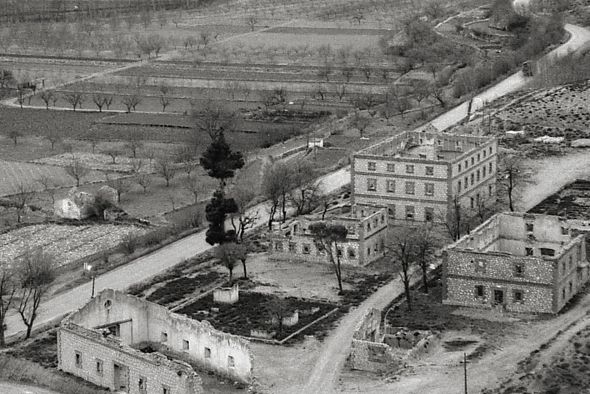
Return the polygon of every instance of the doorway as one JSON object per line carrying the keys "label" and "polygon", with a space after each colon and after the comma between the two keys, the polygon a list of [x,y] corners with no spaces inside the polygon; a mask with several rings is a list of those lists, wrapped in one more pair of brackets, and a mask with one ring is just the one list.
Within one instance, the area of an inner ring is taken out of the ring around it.
{"label": "doorway", "polygon": [[497,304],[504,304],[504,290],[494,289],[494,303]]}
{"label": "doorway", "polygon": [[129,368],[125,365],[114,363],[114,383],[115,391],[129,393]]}

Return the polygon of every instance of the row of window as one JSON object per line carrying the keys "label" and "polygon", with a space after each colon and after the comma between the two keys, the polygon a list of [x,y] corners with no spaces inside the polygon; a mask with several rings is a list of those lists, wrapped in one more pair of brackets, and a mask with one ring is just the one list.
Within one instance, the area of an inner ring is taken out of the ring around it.
{"label": "row of window", "polygon": [[457,169],[459,173],[463,170],[467,170],[469,167],[469,161],[471,164],[471,166],[475,165],[476,161],[475,159],[477,157],[477,162],[478,164],[481,160],[483,154],[483,159],[485,159],[488,153],[491,155],[493,151],[492,146],[490,146],[487,150],[483,150],[482,153],[478,153],[476,156],[472,156],[470,159],[466,159],[463,164],[465,164],[463,168],[461,163],[459,163]]}
{"label": "row of window", "polygon": [[[182,350],[186,352],[190,351],[190,344],[189,340],[183,339],[182,342]],[[227,361],[228,367],[230,368],[234,368],[235,366],[235,360],[233,356],[229,355]],[[211,357],[211,349],[208,347],[204,347],[204,358],[206,359],[210,359]],[[160,341],[165,344],[168,340],[168,334],[165,332],[161,332],[161,336]]]}
{"label": "row of window", "polygon": [[[95,361],[94,372],[97,376],[104,376],[104,361],[96,357],[94,360]],[[147,378],[140,376],[138,379],[137,384],[138,390],[140,394],[147,394]],[[75,350],[75,366],[78,368],[83,369],[83,357],[81,352]],[[172,394],[171,388],[166,385],[160,385],[162,394]]]}
{"label": "row of window", "polygon": [[[367,247],[367,256],[370,256],[372,252],[377,253],[385,249],[383,239],[382,239],[374,244],[372,250],[370,246]],[[356,249],[353,247],[348,247],[346,250],[346,257],[349,259],[356,259],[357,257]],[[307,243],[303,243],[301,251],[302,254],[311,254],[311,244]],[[297,253],[297,244],[293,242],[289,242],[288,246],[289,252],[293,253]],[[279,252],[283,251],[283,242],[275,242],[275,250]],[[340,246],[336,249],[339,258],[344,256],[344,251]],[[316,255],[320,256],[325,254],[323,251],[316,247]]]}
{"label": "row of window", "polygon": [[[491,161],[486,168],[486,166],[482,166],[481,170],[479,169],[469,175],[464,177],[463,182],[460,180],[457,181],[457,192],[459,193],[463,190],[468,190],[470,186],[473,186],[481,180],[485,179],[488,174],[492,176],[493,170],[493,164]],[[489,172],[486,170],[489,169]]]}
{"label": "row of window", "polygon": [[[416,189],[416,182],[412,181],[406,181],[404,185],[405,187],[405,194],[410,195],[415,195]],[[377,192],[377,178],[367,178],[367,191]],[[425,196],[434,196],[434,183],[424,183],[424,187],[423,192]],[[396,193],[396,181],[390,179],[386,181],[386,191],[389,193]]]}
{"label": "row of window", "polygon": [[[405,206],[405,220],[417,220],[415,212],[415,207],[410,205]],[[424,221],[431,222],[434,220],[434,208],[430,207],[424,207]],[[393,203],[388,206],[388,215],[392,218],[396,218],[396,207]]]}
{"label": "row of window", "polygon": [[[415,165],[411,164],[405,164],[405,174],[415,174]],[[424,175],[429,176],[434,176],[434,166],[424,166]],[[370,160],[367,164],[367,171],[377,171],[377,163]],[[396,171],[396,167],[395,163],[387,163],[386,167],[387,171],[393,173]]]}
{"label": "row of window", "polygon": [[[513,289],[512,292],[512,299],[513,303],[517,303],[524,304],[524,291],[519,289]],[[476,285],[474,289],[474,297],[477,299],[482,299],[486,298],[486,290],[485,286],[481,285]]]}

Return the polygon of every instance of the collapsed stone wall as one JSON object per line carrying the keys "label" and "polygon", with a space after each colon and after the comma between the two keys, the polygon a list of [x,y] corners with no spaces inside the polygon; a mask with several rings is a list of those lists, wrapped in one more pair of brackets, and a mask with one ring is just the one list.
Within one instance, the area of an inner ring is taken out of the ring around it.
{"label": "collapsed stone wall", "polygon": [[[123,390],[131,394],[161,394],[166,387],[171,392],[182,394],[197,394],[204,393],[200,378],[190,365],[178,360],[170,360],[160,353],[144,354],[122,343],[119,339],[105,337],[99,332],[85,329],[72,323],[68,323],[59,328],[57,341],[58,355],[58,369],[76,376],[100,386],[114,391]],[[124,368],[124,376],[118,376],[117,368]]]}

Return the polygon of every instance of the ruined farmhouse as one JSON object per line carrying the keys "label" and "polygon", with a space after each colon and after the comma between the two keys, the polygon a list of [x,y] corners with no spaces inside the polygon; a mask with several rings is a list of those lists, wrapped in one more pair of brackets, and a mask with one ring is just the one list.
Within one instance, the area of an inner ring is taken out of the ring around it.
{"label": "ruined farmhouse", "polygon": [[[323,221],[333,225],[337,224],[346,227],[348,231],[346,241],[339,243],[334,255],[338,254],[342,264],[356,266],[364,266],[383,256],[385,252],[385,244],[387,235],[388,223],[387,211],[383,208],[367,206],[346,206],[337,212],[333,212]],[[280,228],[271,235],[271,256],[276,259],[283,259],[327,262],[325,253],[316,246],[312,235],[308,227],[315,222],[322,221],[320,217],[310,216],[292,222],[285,228]]]}
{"label": "ruined farmhouse", "polygon": [[467,209],[475,209],[479,206],[495,199],[496,189],[497,153],[497,139],[490,137],[407,131],[387,139],[354,154],[351,173],[353,203],[361,205],[368,204],[387,207],[389,217],[394,220],[433,222],[443,222],[456,204]]}
{"label": "ruined farmhouse", "polygon": [[495,307],[514,312],[557,313],[581,288],[588,281],[589,272],[586,254],[585,236],[577,234],[565,218],[554,216],[517,213],[502,213],[495,215],[470,233],[445,249],[443,264],[443,303],[457,305],[490,308]]}
{"label": "ruined farmhouse", "polygon": [[200,377],[193,367],[214,372],[239,382],[248,383],[251,378],[252,362],[248,342],[242,338],[215,330],[208,322],[194,320],[171,312],[166,308],[150,302],[109,289],[102,292],[85,306],[63,320],[58,331],[58,368],[95,384],[115,391],[136,394],[184,394],[203,393]]}

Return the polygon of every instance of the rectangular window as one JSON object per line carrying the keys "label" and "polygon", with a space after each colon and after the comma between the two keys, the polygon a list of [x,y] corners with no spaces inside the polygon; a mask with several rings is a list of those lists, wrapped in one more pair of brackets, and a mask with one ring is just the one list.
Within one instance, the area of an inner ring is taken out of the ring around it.
{"label": "rectangular window", "polygon": [[491,176],[493,169],[493,163],[489,163],[489,172]]}
{"label": "rectangular window", "polygon": [[474,176],[473,172],[470,176],[470,181],[472,182],[470,182],[473,187],[474,183]]}
{"label": "rectangular window", "polygon": [[471,165],[474,165],[475,164],[475,160],[474,157],[471,157]]}
{"label": "rectangular window", "polygon": [[469,168],[468,167],[468,162],[469,161],[465,160],[464,165],[465,169]]}
{"label": "rectangular window", "polygon": [[492,148],[490,145],[489,149],[489,153],[492,154]]}
{"label": "rectangular window", "polygon": [[569,232],[567,227],[563,227],[562,225],[561,230],[561,234],[564,235],[568,235]]}
{"label": "rectangular window", "polygon": [[170,387],[163,385],[162,388],[162,394],[171,394],[171,390]]}
{"label": "rectangular window", "polygon": [[472,197],[470,197],[470,207],[472,210],[475,206],[474,202],[474,198]]}
{"label": "rectangular window", "polygon": [[544,256],[554,256],[555,254],[555,250],[550,248],[540,248],[541,255]]}
{"label": "rectangular window", "polygon": [[425,169],[425,175],[429,175],[430,176],[434,175],[434,167],[432,166],[426,166]]}
{"label": "rectangular window", "polygon": [[459,180],[457,184],[457,192],[461,192],[461,180]]}
{"label": "rectangular window", "polygon": [[483,260],[475,260],[477,261],[473,261],[474,267],[474,271],[477,273],[485,273],[486,271],[486,262]]}
{"label": "rectangular window", "polygon": [[396,208],[394,204],[389,204],[388,207],[388,213],[389,217],[395,219],[395,216]]}
{"label": "rectangular window", "polygon": [[205,359],[211,358],[211,349],[207,347],[205,347],[204,350],[204,358],[207,358]]}
{"label": "rectangular window", "polygon": [[188,351],[190,347],[189,341],[187,340],[183,340],[182,343],[182,347],[184,351]]}
{"label": "rectangular window", "polygon": [[468,177],[465,177],[464,180],[464,184],[466,190],[468,187]]}
{"label": "rectangular window", "polygon": [[477,156],[477,160],[479,163],[480,159],[480,155],[478,152]]}
{"label": "rectangular window", "polygon": [[395,193],[395,180],[387,180],[387,192],[394,193]]}
{"label": "rectangular window", "polygon": [[528,256],[533,256],[533,248],[529,247],[526,247],[525,250],[525,255]]}
{"label": "rectangular window", "polygon": [[482,171],[482,177],[485,178],[486,176],[486,168],[487,167],[483,166]]}
{"label": "rectangular window", "polygon": [[434,220],[434,209],[431,207],[426,207],[424,208],[425,216],[425,221],[430,222]]}
{"label": "rectangular window", "polygon": [[395,172],[395,164],[393,163],[388,163],[387,166],[387,171],[390,172]]}
{"label": "rectangular window", "polygon": [[138,381],[138,385],[139,393],[142,394],[146,394],[147,392],[147,379],[144,377],[139,377]]}
{"label": "rectangular window", "polygon": [[414,206],[406,206],[406,219],[409,220],[414,220],[415,215],[415,211]]}
{"label": "rectangular window", "polygon": [[82,354],[80,353],[81,352],[75,351],[75,366],[78,368],[82,368]]}
{"label": "rectangular window", "polygon": [[532,223],[526,223],[525,226],[526,232],[530,232],[529,233],[534,231],[534,224]]}
{"label": "rectangular window", "polygon": [[476,181],[478,181],[479,183],[480,179],[480,171],[479,168],[476,172]]}
{"label": "rectangular window", "polygon": [[367,164],[369,172],[370,171],[376,171],[376,162],[369,162]]}
{"label": "rectangular window", "polygon": [[96,359],[96,373],[97,375],[102,376],[104,371],[103,365],[103,361],[100,359]]}
{"label": "rectangular window", "polygon": [[513,290],[513,302],[516,303],[522,303],[524,302],[523,291],[521,290]]}
{"label": "rectangular window", "polygon": [[161,335],[161,342],[163,343],[167,342],[168,338],[168,334],[166,332],[162,332]]}
{"label": "rectangular window", "polygon": [[483,285],[476,285],[475,288],[475,297],[478,298],[483,298],[485,295],[485,290]]}
{"label": "rectangular window", "polygon": [[414,165],[406,165],[406,173],[411,174],[415,173],[414,172]]}
{"label": "rectangular window", "polygon": [[292,242],[289,242],[288,246],[289,252],[296,252],[296,243]]}
{"label": "rectangular window", "polygon": [[275,250],[278,251],[283,251],[283,242],[279,241],[278,240],[275,244]]}
{"label": "rectangular window", "polygon": [[486,157],[486,153],[487,153],[484,149],[483,152],[483,157],[485,158]]}
{"label": "rectangular window", "polygon": [[489,197],[492,197],[493,193],[493,187],[492,185],[488,185],[488,191]]}
{"label": "rectangular window", "polygon": [[458,172],[460,173],[462,168],[461,164],[458,164]]}
{"label": "rectangular window", "polygon": [[434,184],[432,183],[426,183],[424,184],[425,188],[425,195],[428,196],[434,196]]}
{"label": "rectangular window", "polygon": [[235,360],[233,356],[228,356],[228,367],[231,368],[235,368]]}
{"label": "rectangular window", "polygon": [[303,244],[302,247],[302,253],[305,254],[310,254],[310,245],[308,244]]}
{"label": "rectangular window", "polygon": [[414,195],[413,194],[415,193],[415,182],[411,181],[407,181],[405,184],[405,190],[406,194]]}
{"label": "rectangular window", "polygon": [[367,181],[367,191],[377,191],[377,179],[375,178],[368,178]]}
{"label": "rectangular window", "polygon": [[514,276],[517,277],[521,278],[524,277],[524,263],[520,263],[520,262],[514,264]]}

